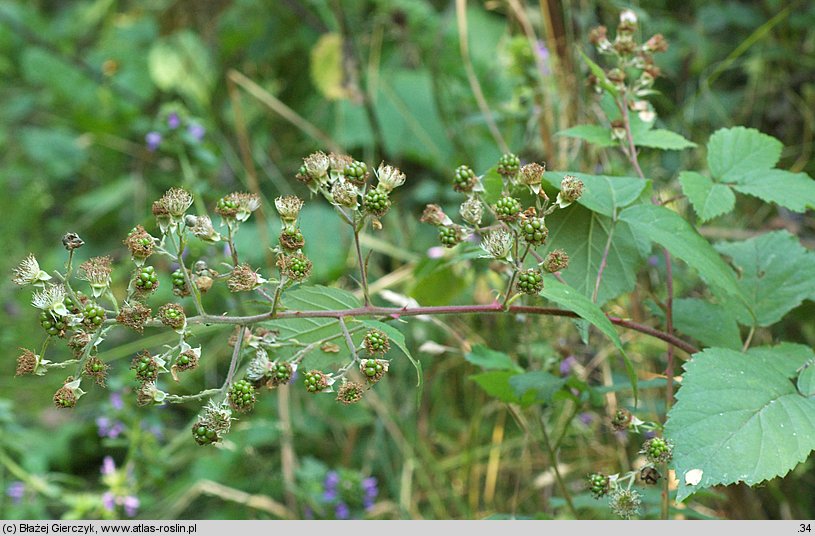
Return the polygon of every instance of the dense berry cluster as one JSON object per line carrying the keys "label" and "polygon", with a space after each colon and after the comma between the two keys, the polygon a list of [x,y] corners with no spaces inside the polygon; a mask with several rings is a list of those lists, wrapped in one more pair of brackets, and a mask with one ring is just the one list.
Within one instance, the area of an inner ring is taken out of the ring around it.
{"label": "dense berry cluster", "polygon": [[518,172],[520,168],[520,160],[518,156],[512,153],[508,153],[503,155],[499,158],[497,170],[500,175],[511,177],[515,176]]}
{"label": "dense berry cluster", "polygon": [[660,463],[666,463],[672,459],[673,445],[669,441],[659,437],[655,437],[648,440],[644,443],[640,452],[645,455],[648,461],[655,464]]}
{"label": "dense berry cluster", "polygon": [[189,296],[191,292],[188,286],[183,272],[179,269],[174,271],[171,275],[172,284],[173,288],[173,293],[178,296],[182,297]]}
{"label": "dense berry cluster", "polygon": [[134,282],[135,286],[140,292],[147,293],[155,291],[159,285],[158,277],[154,267],[152,266],[144,266],[137,270],[136,276]]}
{"label": "dense berry cluster", "polygon": [[353,184],[359,186],[365,183],[369,176],[367,165],[363,162],[359,161],[355,161],[345,166],[343,173],[346,179]]}
{"label": "dense berry cluster", "polygon": [[548,230],[545,224],[544,218],[540,217],[523,218],[520,225],[520,229],[523,239],[532,246],[539,246],[544,244],[548,236]]}
{"label": "dense berry cluster", "polygon": [[360,362],[360,371],[369,383],[377,383],[385,374],[388,370],[389,361],[380,359],[362,359]]}
{"label": "dense berry cluster", "polygon": [[542,274],[539,269],[528,269],[518,273],[518,279],[517,286],[518,290],[526,294],[533,295],[537,295],[542,290],[544,286]]}
{"label": "dense berry cluster", "polygon": [[228,398],[230,406],[235,410],[241,412],[248,412],[253,408],[256,401],[255,389],[248,380],[239,380],[232,385],[228,392]]}
{"label": "dense berry cluster", "polygon": [[519,200],[510,196],[504,196],[497,201],[494,207],[496,215],[501,221],[514,221],[523,209]]}
{"label": "dense berry cluster", "polygon": [[447,226],[439,226],[439,240],[444,247],[451,248],[462,242],[463,239],[461,227],[456,225],[451,225]]}
{"label": "dense berry cluster", "polygon": [[315,393],[325,390],[329,385],[329,376],[318,370],[312,370],[305,373],[304,378],[304,384],[308,392]]}
{"label": "dense berry cluster", "polygon": [[589,490],[594,498],[598,499],[608,494],[610,487],[610,481],[609,476],[601,473],[594,473],[587,476]]}
{"label": "dense berry cluster", "polygon": [[157,362],[154,358],[148,351],[144,351],[134,357],[130,368],[136,371],[136,379],[140,382],[154,382],[158,376],[159,366]]}
{"label": "dense berry cluster", "polygon": [[390,348],[390,343],[389,338],[386,334],[379,330],[374,329],[368,331],[364,337],[363,344],[368,354],[372,356],[381,356],[388,352]]}
{"label": "dense berry cluster", "polygon": [[378,189],[370,189],[365,195],[363,199],[363,206],[366,212],[372,215],[379,217],[383,216],[389,209],[391,205],[390,199],[387,193]]}
{"label": "dense berry cluster", "polygon": [[86,329],[90,330],[94,330],[101,326],[105,319],[105,310],[101,307],[93,303],[88,303],[85,307],[83,313],[83,324]]}
{"label": "dense berry cluster", "polygon": [[463,192],[471,192],[476,183],[476,174],[468,165],[462,165],[455,169],[453,183],[453,187],[456,191]]}

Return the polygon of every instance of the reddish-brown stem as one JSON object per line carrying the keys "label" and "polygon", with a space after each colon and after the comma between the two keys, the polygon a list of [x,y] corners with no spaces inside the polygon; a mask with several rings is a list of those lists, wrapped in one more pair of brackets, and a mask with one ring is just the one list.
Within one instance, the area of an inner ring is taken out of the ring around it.
{"label": "reddish-brown stem", "polygon": [[[370,306],[333,310],[278,311],[273,319],[270,312],[248,316],[218,316],[208,315],[191,317],[186,320],[189,325],[204,324],[249,325],[271,320],[282,320],[296,318],[343,318],[360,316],[364,317],[377,316],[391,318],[418,316],[478,314],[498,314],[506,312],[512,314],[528,314],[578,318],[578,314],[569,310],[550,307],[513,305],[506,309],[498,302],[485,305],[459,305],[416,307],[405,308]],[[610,315],[605,315],[612,324],[631,329],[661,340],[689,354],[697,353],[699,349],[682,339],[653,327]],[[148,326],[158,327],[162,325],[157,319],[147,323]],[[105,323],[115,323],[112,319]]]}

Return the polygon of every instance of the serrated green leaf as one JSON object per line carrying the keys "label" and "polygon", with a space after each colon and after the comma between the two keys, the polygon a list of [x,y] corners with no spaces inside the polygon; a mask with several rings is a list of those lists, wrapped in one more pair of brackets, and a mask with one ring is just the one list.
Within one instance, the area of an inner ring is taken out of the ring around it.
{"label": "serrated green leaf", "polygon": [[783,170],[774,169],[770,170],[758,170],[746,173],[732,187],[741,193],[753,196],[768,202],[775,203],[795,212],[803,213],[807,208],[815,209],[815,181],[805,173],[794,173]]}
{"label": "serrated green leaf", "polygon": [[611,147],[619,144],[611,136],[611,131],[607,128],[597,125],[578,125],[559,132],[556,135],[581,139],[599,147]]}
{"label": "serrated green leaf", "polygon": [[739,349],[743,346],[734,312],[729,308],[692,297],[673,300],[673,325],[680,332],[690,336],[707,346],[723,347],[733,349]]}
{"label": "serrated green leaf", "polygon": [[515,363],[509,355],[503,352],[495,351],[484,345],[480,344],[473,346],[472,351],[465,355],[465,359],[469,362],[486,370],[505,370],[519,372],[523,370]]}
{"label": "serrated green leaf", "polygon": [[567,309],[572,311],[596,327],[610,339],[622,355],[635,400],[638,398],[637,377],[633,364],[623,348],[622,343],[613,325],[600,308],[588,298],[574,289],[560,282],[552,276],[546,276],[544,280],[544,289],[541,291],[541,295]]}
{"label": "serrated green leaf", "polygon": [[553,171],[544,173],[543,179],[553,187],[559,190],[564,176],[569,175],[576,177],[584,183],[583,194],[577,203],[584,206],[593,211],[611,217],[620,209],[630,205],[639,199],[642,194],[651,186],[651,181],[632,177],[616,177],[600,175],[591,175],[579,172],[568,171],[558,172]]}
{"label": "serrated green leaf", "polygon": [[506,403],[520,403],[521,401],[511,386],[509,380],[518,373],[510,371],[489,371],[478,374],[469,376],[469,378],[477,383],[487,394],[500,400]]}
{"label": "serrated green leaf", "polygon": [[516,375],[509,378],[509,383],[518,398],[522,401],[522,405],[528,406],[534,403],[547,403],[551,402],[554,395],[563,387],[566,382],[566,378],[561,378],[553,375],[545,371],[535,371]]}
{"label": "serrated green leaf", "polygon": [[711,179],[694,172],[681,172],[679,178],[683,192],[687,196],[700,220],[705,222],[733,210],[735,203],[735,196],[729,186],[714,183]]}
{"label": "serrated green leaf", "polygon": [[635,145],[641,147],[646,147],[667,150],[680,150],[695,147],[697,145],[677,133],[664,129],[652,129],[632,136]]}
{"label": "serrated green leaf", "polygon": [[[676,500],[681,501],[697,491],[716,485],[742,482],[751,485],[785,474],[805,459],[815,447],[815,399],[802,397],[790,380],[804,363],[813,358],[812,350],[804,346],[786,343],[777,346],[754,348],[746,353],[720,348],[711,348],[696,354],[685,364],[682,385],[677,394],[675,404],[669,413],[665,429],[666,437],[674,443],[673,461],[679,483]],[[702,471],[699,484],[689,486],[684,476],[691,470]]]}
{"label": "serrated green leaf", "polygon": [[[758,326],[768,326],[777,322],[788,312],[802,303],[804,299],[815,296],[815,254],[802,246],[797,238],[786,230],[772,232],[744,241],[717,244],[716,249],[722,254],[728,256],[740,275],[738,283],[743,293],[747,298]],[[745,308],[738,308],[738,321],[745,325],[753,325],[753,318]]]}
{"label": "serrated green leaf", "polygon": [[641,204],[627,208],[620,215],[620,219],[630,224],[634,233],[640,233],[664,247],[674,256],[682,260],[698,271],[700,275],[708,284],[716,287],[744,302],[744,299],[733,272],[706,239],[701,236],[687,221],[674,212],[662,206]]}
{"label": "serrated green leaf", "polygon": [[708,167],[714,178],[727,182],[736,181],[748,173],[758,170],[768,170],[774,167],[778,161],[783,147],[782,143],[776,139],[757,130],[740,127],[720,129],[711,136],[708,143]]}
{"label": "serrated green leaf", "polygon": [[544,254],[553,249],[562,248],[568,253],[570,259],[569,267],[560,274],[566,282],[585,296],[591,298],[594,293],[597,276],[610,232],[612,240],[596,302],[600,306],[613,299],[632,290],[635,286],[638,267],[643,259],[636,238],[632,235],[630,227],[624,222],[613,223],[611,218],[606,217],[579,206],[574,206],[562,211],[557,211],[546,218],[549,234],[548,245]]}

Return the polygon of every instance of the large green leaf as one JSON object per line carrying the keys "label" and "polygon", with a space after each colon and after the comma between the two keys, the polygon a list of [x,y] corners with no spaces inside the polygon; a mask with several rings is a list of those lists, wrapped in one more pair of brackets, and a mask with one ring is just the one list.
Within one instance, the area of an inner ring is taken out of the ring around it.
{"label": "large green leaf", "polygon": [[727,185],[719,184],[704,176],[694,172],[681,172],[679,178],[683,192],[688,198],[701,222],[705,222],[733,210],[735,203],[735,195]]}
{"label": "large green leaf", "polygon": [[636,135],[632,135],[635,146],[653,148],[665,150],[679,150],[696,147],[696,144],[688,140],[679,134],[665,129],[655,129],[645,131]]}
{"label": "large green leaf", "polygon": [[[778,321],[788,312],[802,303],[804,299],[815,296],[815,254],[803,247],[795,236],[784,230],[768,233],[742,242],[720,243],[716,247],[720,253],[729,257],[740,274],[738,283],[751,306],[757,325],[768,326]],[[741,307],[737,318],[742,324],[753,325],[753,319],[748,311]]]}
{"label": "large green leaf", "polygon": [[795,212],[803,212],[808,208],[815,209],[815,181],[804,173],[794,173],[783,170],[774,169],[770,170],[758,170],[746,173],[732,187],[741,193],[750,195],[761,199],[767,202],[775,203]]}
{"label": "large green leaf", "polygon": [[690,336],[707,346],[715,346],[736,349],[740,349],[742,345],[740,334],[734,311],[724,306],[693,298],[683,298],[673,300],[673,325],[680,332]]}
{"label": "large green leaf", "polygon": [[561,136],[571,137],[581,139],[599,147],[610,147],[618,145],[619,142],[612,139],[611,132],[608,128],[597,125],[585,125],[578,125],[556,133]]}
{"label": "large green leaf", "polygon": [[635,401],[638,395],[636,372],[631,361],[623,348],[622,343],[613,325],[600,308],[588,298],[574,289],[560,282],[553,277],[547,275],[541,295],[565,308],[570,310],[596,327],[610,339],[623,356],[629,380],[631,383]]}
{"label": "large green leaf", "polygon": [[620,215],[620,219],[630,224],[634,233],[640,233],[664,247],[674,256],[682,260],[697,270],[702,278],[709,284],[745,302],[733,272],[718,254],[710,243],[704,238],[684,219],[673,211],[661,206],[641,204],[626,208]]}
{"label": "large green leaf", "polygon": [[493,370],[469,376],[469,378],[477,383],[487,394],[500,400],[506,403],[521,403],[521,399],[510,384],[510,379],[518,374],[518,372],[501,370]]}
{"label": "large green leaf", "polygon": [[768,170],[774,167],[778,161],[783,147],[782,143],[776,139],[757,130],[740,127],[720,129],[711,136],[708,143],[708,167],[714,178],[728,182],[739,180],[743,175],[756,170]]}
{"label": "large green leaf", "polygon": [[[674,466],[679,482],[677,500],[682,501],[694,492],[715,485],[742,482],[751,485],[785,474],[800,462],[804,461],[815,447],[815,399],[800,396],[792,380],[800,367],[813,357],[812,350],[804,346],[786,343],[773,347],[754,348],[746,353],[720,348],[711,348],[696,354],[685,364],[682,385],[677,394],[677,401],[669,413],[665,433],[674,444]],[[698,475],[700,470],[702,478],[693,486],[687,481],[688,473]]]}
{"label": "large green leaf", "polygon": [[637,269],[643,257],[637,242],[626,222],[613,222],[611,218],[598,214],[580,206],[572,206],[565,210],[558,211],[547,217],[547,225],[550,231],[547,250],[561,248],[568,252],[570,260],[569,267],[560,274],[567,283],[589,298],[593,296],[598,272],[602,261],[604,251],[610,234],[612,240],[597,297],[597,304],[601,306],[608,301],[633,290],[636,284]]}
{"label": "large green leaf", "polygon": [[[563,387],[566,382],[566,378],[558,377],[546,371],[534,371],[513,376],[508,379],[510,385],[524,405],[528,405],[534,403],[547,403],[552,401],[554,395]],[[535,395],[532,397],[528,396],[531,392]]]}
{"label": "large green leaf", "polygon": [[505,370],[521,372],[522,370],[512,359],[509,355],[503,352],[495,351],[484,345],[480,344],[474,346],[470,352],[465,355],[465,359],[469,362],[486,370]]}
{"label": "large green leaf", "polygon": [[577,202],[593,211],[610,217],[614,216],[619,209],[626,207],[637,201],[651,184],[650,181],[632,177],[616,177],[600,175],[591,175],[579,172],[566,171],[562,172],[546,172],[542,178],[556,189],[560,189],[561,181],[566,174],[579,178],[584,184],[583,194]]}

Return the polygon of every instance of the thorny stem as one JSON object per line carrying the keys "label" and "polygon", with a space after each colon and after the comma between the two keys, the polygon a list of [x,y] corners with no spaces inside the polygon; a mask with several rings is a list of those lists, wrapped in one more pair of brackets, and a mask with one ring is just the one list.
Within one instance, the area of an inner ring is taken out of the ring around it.
{"label": "thorny stem", "polygon": [[346,343],[351,354],[354,362],[358,360],[356,349],[348,329],[343,318],[341,316],[338,320],[344,336]]}
{"label": "thorny stem", "polygon": [[239,261],[238,254],[234,242],[234,232],[232,223],[227,223],[228,233],[228,243],[232,260],[233,266],[238,267]]}
{"label": "thorny stem", "polygon": [[281,275],[281,278],[276,289],[274,297],[272,301],[272,306],[270,314],[272,318],[276,318],[278,308],[280,301],[284,285],[287,279],[285,275]]}
{"label": "thorny stem", "polygon": [[183,250],[183,237],[181,231],[179,231],[178,244],[176,245],[171,235],[170,241],[176,248],[176,253],[175,258],[184,277],[185,283],[190,290],[196,310],[199,315],[206,315],[200,300],[200,296],[197,288],[193,283],[184,262],[182,254]]}
{"label": "thorny stem", "polygon": [[628,109],[627,97],[624,94],[619,101],[615,99],[622,114],[628,147],[625,151],[628,158],[635,170],[637,174],[640,178],[644,179],[645,177],[639,165],[637,153],[630,125],[630,117]]}
{"label": "thorny stem", "polygon": [[220,392],[224,392],[232,383],[237,366],[237,364],[244,338],[245,332],[245,327],[243,324],[239,324],[234,348],[226,380]]}
{"label": "thorny stem", "polygon": [[216,388],[205,390],[195,394],[182,396],[180,395],[167,395],[164,400],[165,402],[172,403],[183,403],[191,401],[200,400],[207,397],[216,395],[222,391],[222,389]]}
{"label": "thorny stem", "polygon": [[355,249],[360,271],[361,283],[364,299],[365,306],[369,306],[371,302],[370,301],[367,278],[367,272],[361,250],[358,229],[354,226],[354,235]]}

